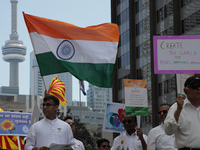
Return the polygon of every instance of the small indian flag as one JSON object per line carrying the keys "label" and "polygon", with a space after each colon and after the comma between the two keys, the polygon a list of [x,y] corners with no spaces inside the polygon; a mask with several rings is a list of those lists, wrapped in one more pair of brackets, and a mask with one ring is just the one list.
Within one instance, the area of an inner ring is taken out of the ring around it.
{"label": "small indian flag", "polygon": [[24,17],[30,36],[34,50],[38,63],[40,70],[41,76],[58,73],[65,72],[69,72],[81,81],[85,80],[94,85],[101,87],[112,87],[112,79],[113,71],[117,53],[117,49],[119,37],[119,33],[118,26],[112,23],[106,23],[99,25],[83,28],[67,23],[55,20],[48,19],[34,16],[23,13]]}

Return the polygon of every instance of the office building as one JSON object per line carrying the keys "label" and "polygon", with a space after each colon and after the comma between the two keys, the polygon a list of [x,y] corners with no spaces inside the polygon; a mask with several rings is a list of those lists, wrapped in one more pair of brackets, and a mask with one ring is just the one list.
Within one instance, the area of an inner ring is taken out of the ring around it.
{"label": "office building", "polygon": [[124,79],[139,79],[146,80],[147,82],[149,116],[142,117],[142,125],[145,132],[147,133],[151,127],[153,127],[159,124],[159,119],[156,114],[161,103],[168,103],[172,104],[176,99],[176,79],[175,74],[154,74],[153,47],[153,35],[196,35],[200,34],[200,21],[199,17],[200,13],[200,0],[111,0],[111,14],[112,22],[119,24],[120,37],[117,60],[114,73],[113,92],[113,102],[125,103],[124,92]]}
{"label": "office building", "polygon": [[112,88],[103,88],[97,87],[93,85],[89,84],[89,89],[87,91],[87,106],[91,108],[95,112],[99,112],[104,113],[105,111],[105,106],[107,102],[112,102]]}

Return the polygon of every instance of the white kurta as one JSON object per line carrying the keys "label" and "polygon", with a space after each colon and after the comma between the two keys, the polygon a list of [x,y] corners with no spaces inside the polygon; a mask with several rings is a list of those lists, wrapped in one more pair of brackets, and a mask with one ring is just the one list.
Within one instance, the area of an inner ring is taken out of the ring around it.
{"label": "white kurta", "polygon": [[148,133],[147,146],[147,150],[176,150],[178,149],[174,148],[174,135],[167,135],[164,130],[164,125],[165,124],[161,123],[162,124],[150,130],[149,135]]}
{"label": "white kurta", "polygon": [[74,142],[74,140],[71,128],[69,124],[57,118],[53,120],[50,120],[46,118],[45,118],[41,120],[32,125],[28,133],[28,135],[26,141],[25,150],[31,150],[32,148],[45,146],[49,147],[51,143],[62,144],[73,144]]}

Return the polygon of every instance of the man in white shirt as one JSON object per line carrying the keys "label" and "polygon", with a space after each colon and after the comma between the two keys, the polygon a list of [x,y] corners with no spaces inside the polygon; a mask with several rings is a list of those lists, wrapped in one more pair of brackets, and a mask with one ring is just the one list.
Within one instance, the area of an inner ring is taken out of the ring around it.
{"label": "man in white shirt", "polygon": [[161,104],[159,110],[158,114],[160,119],[161,123],[160,125],[150,130],[149,135],[148,133],[147,145],[147,149],[150,150],[176,150],[176,148],[174,148],[174,135],[167,135],[164,130],[164,121],[167,115],[168,111],[170,107],[170,105],[166,103],[167,104]]}
{"label": "man in white shirt", "polygon": [[[85,150],[83,143],[79,140],[78,141],[75,137],[74,139],[74,143],[76,143],[72,146],[72,150]],[[73,134],[74,135],[76,131],[76,129],[74,121],[73,122],[72,117],[68,116],[64,119],[66,123],[67,122],[71,127]]]}
{"label": "man in white shirt", "polygon": [[56,113],[58,109],[59,105],[59,101],[58,98],[52,95],[47,95],[43,100],[43,105],[42,103],[43,109],[43,113],[45,116],[45,118],[33,124],[30,129],[26,140],[25,150],[49,150],[49,145],[50,147],[51,143],[60,144],[74,144],[73,136],[72,131],[69,125],[65,122],[57,118]]}
{"label": "man in white shirt", "polygon": [[123,121],[124,127],[126,131],[127,132],[123,133],[114,139],[113,145],[111,149],[112,150],[147,150],[147,136],[143,134],[142,130],[140,128],[136,128],[137,126],[137,117],[135,116],[130,116],[126,115]]}
{"label": "man in white shirt", "polygon": [[196,76],[192,76],[188,78],[187,79],[184,84],[184,91],[187,96],[187,97],[184,101],[184,97],[181,95],[176,99],[176,103],[171,106],[169,110],[168,114],[164,122],[164,126],[166,134],[170,135],[173,134],[175,135],[175,147],[179,149],[180,150],[194,150],[192,149],[200,150],[200,98],[200,78]]}

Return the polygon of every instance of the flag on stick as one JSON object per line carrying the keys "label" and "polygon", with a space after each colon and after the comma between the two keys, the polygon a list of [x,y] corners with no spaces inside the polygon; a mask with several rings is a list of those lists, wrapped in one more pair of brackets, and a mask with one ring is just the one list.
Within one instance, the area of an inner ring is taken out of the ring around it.
{"label": "flag on stick", "polygon": [[48,19],[30,15],[23,13],[24,17],[32,43],[34,50],[38,63],[40,70],[41,76],[58,73],[65,72],[69,72],[81,81],[85,80],[94,85],[101,87],[112,87],[112,79],[113,71],[117,53],[117,49],[119,37],[119,33],[118,26],[112,23],[106,23],[94,26],[90,26],[85,28],[78,27],[74,25],[67,23],[55,20]]}
{"label": "flag on stick", "polygon": [[83,95],[87,95],[86,94],[84,86],[84,81],[80,81],[79,79],[79,84],[81,92],[82,90]]}
{"label": "flag on stick", "polygon": [[[17,136],[0,136],[0,147],[3,149],[11,149],[15,150],[20,149],[18,147]],[[21,149],[24,149],[24,141],[19,137]]]}
{"label": "flag on stick", "polygon": [[56,96],[59,100],[62,106],[64,107],[67,101],[65,97],[65,86],[63,82],[58,79],[58,74],[56,77],[52,79],[48,92],[51,96],[52,95]]}

